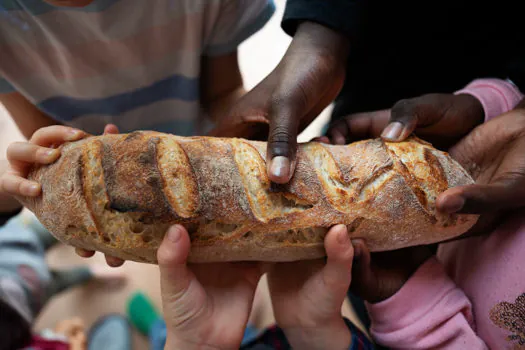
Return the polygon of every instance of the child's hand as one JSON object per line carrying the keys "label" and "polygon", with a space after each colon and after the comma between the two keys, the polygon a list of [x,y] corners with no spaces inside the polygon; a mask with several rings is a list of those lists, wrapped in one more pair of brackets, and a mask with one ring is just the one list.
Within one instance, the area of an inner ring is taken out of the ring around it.
{"label": "child's hand", "polygon": [[246,263],[187,264],[187,259],[190,249],[190,239],[187,231],[180,224],[171,227],[165,236],[157,254],[161,276],[161,290],[164,316],[167,328],[166,349],[238,349],[241,343],[250,312],[256,288],[262,272],[258,264]]}
{"label": "child's hand", "polygon": [[[19,142],[11,144],[8,148],[7,153],[7,157],[9,161],[9,166],[6,172],[0,176],[0,191],[16,197],[36,197],[40,195],[42,186],[38,183],[27,179],[28,172],[34,164],[46,165],[55,162],[60,156],[60,150],[56,149],[65,142],[76,141],[88,136],[88,134],[78,129],[60,125],[55,125],[42,128],[36,131],[28,142]],[[123,264],[123,260],[117,258],[106,256],[107,264],[115,267]],[[115,125],[109,124],[105,127],[104,134],[115,134],[119,132]],[[88,257],[93,256],[95,252],[81,249],[76,249],[77,254],[83,257]]]}
{"label": "child's hand", "polygon": [[268,280],[276,322],[284,331],[293,348],[302,349],[348,349],[351,343],[351,334],[342,317],[341,309],[352,278],[351,274],[354,251],[345,226],[339,225],[333,227],[327,234],[324,241],[327,254],[327,259],[274,264],[268,273]]}
{"label": "child's hand", "polygon": [[417,269],[427,260],[432,256],[431,252],[426,246],[412,247],[394,251],[375,253],[371,254],[365,244],[361,241],[354,243],[354,248],[356,252],[356,259],[353,266],[351,291],[365,300],[371,303],[376,303],[387,299],[399,291]]}
{"label": "child's hand", "polygon": [[15,197],[35,197],[40,195],[42,186],[38,183],[27,179],[28,172],[34,164],[51,164],[59,158],[61,152],[56,147],[67,141],[76,141],[87,135],[80,130],[64,126],[54,125],[55,126],[45,127],[36,131],[28,142],[19,142],[11,144],[7,150],[7,157],[9,162],[9,166],[7,170],[0,178],[0,191],[11,195]]}

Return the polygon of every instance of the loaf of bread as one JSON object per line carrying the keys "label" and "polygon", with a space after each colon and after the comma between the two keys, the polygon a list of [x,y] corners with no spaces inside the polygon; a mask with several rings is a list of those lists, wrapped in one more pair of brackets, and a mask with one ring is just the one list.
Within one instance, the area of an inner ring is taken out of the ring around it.
{"label": "loaf of bread", "polygon": [[156,264],[156,252],[169,226],[175,223],[183,224],[190,233],[192,244],[189,262],[248,261],[290,261],[317,258],[325,256],[323,239],[329,227],[335,224],[346,224],[351,238],[363,238],[373,252],[438,242],[458,236],[467,231],[478,219],[474,215],[446,215],[435,212],[435,200],[438,195],[451,187],[474,183],[468,173],[445,153],[414,137],[402,143],[386,143],[379,139],[368,140],[344,146],[309,143],[299,145],[295,175],[288,185],[275,185],[268,180],[266,170],[266,143],[236,139],[201,137],[182,137],[147,131],[94,137],[63,145],[61,158],[52,165],[35,168],[29,177],[42,184],[43,195],[34,199],[26,199],[26,205],[49,231],[60,240],[73,246],[102,252],[127,260]]}

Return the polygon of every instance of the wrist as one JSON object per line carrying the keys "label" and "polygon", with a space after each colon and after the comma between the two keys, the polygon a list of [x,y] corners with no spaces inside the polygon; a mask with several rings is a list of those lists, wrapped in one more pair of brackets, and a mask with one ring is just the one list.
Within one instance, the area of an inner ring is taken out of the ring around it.
{"label": "wrist", "polygon": [[[164,350],[224,350],[229,350],[231,349],[222,348],[202,343],[196,343],[184,340],[180,338],[171,336],[168,335],[166,341],[165,345]],[[235,347],[230,348],[234,349]]]}
{"label": "wrist", "polygon": [[414,275],[418,269],[428,261],[434,255],[428,247],[424,246],[420,246],[416,247],[408,248],[401,252],[405,256],[403,260],[399,259],[400,261],[397,266],[392,268],[387,278],[384,278],[381,284],[381,288],[377,288],[376,291],[366,291],[366,293],[362,293],[363,299],[372,304],[380,303],[390,298],[398,293],[403,287]]}
{"label": "wrist", "polygon": [[461,106],[464,106],[463,109],[465,112],[461,114],[468,120],[464,120],[464,124],[468,126],[468,131],[467,133],[484,122],[485,118],[485,110],[483,105],[478,98],[471,94],[462,92],[458,92],[455,96]]}
{"label": "wrist", "polygon": [[347,350],[352,344],[352,335],[350,330],[347,326],[342,317],[338,318],[338,319],[326,326],[318,327],[293,327],[283,328],[286,337],[292,348],[310,350],[335,349]]}
{"label": "wrist", "polygon": [[487,121],[499,115],[514,109],[517,104],[523,99],[523,95],[519,89],[509,82],[499,79],[477,79],[468,84],[465,88],[455,92],[456,95],[461,94],[468,94],[476,98],[482,106],[484,113],[484,121]]}

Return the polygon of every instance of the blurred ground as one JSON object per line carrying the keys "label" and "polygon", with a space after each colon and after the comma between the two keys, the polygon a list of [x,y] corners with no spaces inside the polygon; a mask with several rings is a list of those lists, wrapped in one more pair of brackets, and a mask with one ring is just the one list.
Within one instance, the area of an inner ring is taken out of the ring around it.
{"label": "blurred ground", "polygon": [[[154,301],[160,311],[159,273],[155,266],[128,262],[121,268],[129,277],[129,282],[126,288],[118,291],[110,290],[93,283],[64,293],[50,302],[39,317],[36,328],[40,330],[47,327],[54,327],[58,321],[76,316],[80,316],[90,326],[99,316],[113,312],[124,313],[126,300],[130,293],[139,289],[147,293]],[[284,0],[276,0],[278,11],[264,29],[251,38],[240,47],[240,63],[247,88],[252,88],[274,68],[288,47],[290,40],[280,28],[280,21],[284,6]],[[56,267],[67,267],[75,265],[104,263],[103,257],[99,254],[88,260],[82,259],[75,255],[73,249],[63,246],[57,246],[48,255],[49,264]],[[0,104],[0,162],[5,158],[5,149],[9,143],[23,139]],[[322,126],[329,116],[326,110],[300,137],[301,142],[307,141],[318,135]],[[271,308],[267,308],[259,318],[261,327],[270,324],[273,320]],[[147,349],[147,341],[136,333],[134,339],[135,349]],[[265,279],[259,287],[263,293],[267,295]],[[344,310],[345,314],[352,317],[349,306],[345,305]]]}

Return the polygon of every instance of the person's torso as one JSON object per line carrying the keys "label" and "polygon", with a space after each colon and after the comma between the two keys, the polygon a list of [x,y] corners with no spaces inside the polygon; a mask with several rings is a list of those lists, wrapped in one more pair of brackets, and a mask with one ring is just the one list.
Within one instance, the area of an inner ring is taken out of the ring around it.
{"label": "person's torso", "polygon": [[0,0],[0,75],[13,87],[46,113],[58,121],[94,133],[100,133],[106,123],[115,123],[123,133],[138,129],[147,129],[189,135],[197,133],[200,127],[199,79],[201,55],[219,12],[220,1],[193,0],[189,1],[167,0],[95,0],[85,8],[71,8],[51,6],[41,0]]}
{"label": "person's torso", "polygon": [[464,292],[472,303],[476,332],[487,344],[492,349],[508,349],[525,348],[525,212],[517,214],[494,232],[487,236],[466,239],[441,245],[438,251],[438,257],[445,267],[447,273]]}
{"label": "person's torso", "polygon": [[345,86],[337,100],[334,112],[336,118],[347,114],[389,108],[400,99],[414,97],[428,93],[451,93],[460,89],[476,78],[492,77],[506,79],[518,69],[521,79],[525,68],[525,34],[519,16],[522,3],[516,1],[482,2],[470,0],[461,0],[432,2],[420,1],[390,1],[376,0],[366,2],[363,9],[360,29],[351,45],[350,57],[348,61]]}

